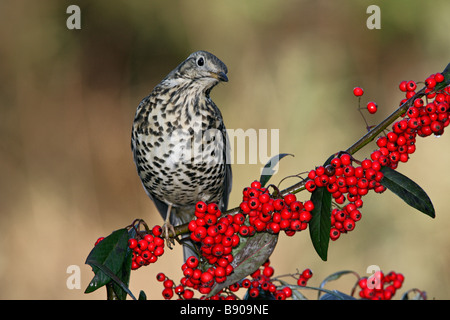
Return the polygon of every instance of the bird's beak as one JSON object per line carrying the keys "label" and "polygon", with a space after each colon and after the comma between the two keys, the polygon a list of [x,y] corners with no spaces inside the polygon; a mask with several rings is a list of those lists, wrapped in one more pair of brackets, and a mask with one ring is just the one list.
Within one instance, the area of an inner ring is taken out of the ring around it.
{"label": "bird's beak", "polygon": [[228,82],[228,78],[226,74],[223,72],[219,72],[217,73],[213,73],[211,74],[212,76],[220,81],[224,82]]}

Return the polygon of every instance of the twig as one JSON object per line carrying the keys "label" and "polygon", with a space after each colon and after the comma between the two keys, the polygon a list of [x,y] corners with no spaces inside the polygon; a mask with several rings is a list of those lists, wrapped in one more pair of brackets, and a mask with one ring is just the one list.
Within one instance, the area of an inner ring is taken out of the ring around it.
{"label": "twig", "polygon": [[[425,94],[426,87],[424,87],[405,102],[403,104],[384,120],[381,123],[374,127],[344,152],[353,155],[372,141],[399,117],[406,112],[409,107],[412,106],[415,100],[424,96]],[[305,185],[307,181],[307,178],[285,189],[280,191],[280,195],[284,196],[291,193],[295,194],[305,189]],[[172,237],[190,232],[188,229],[188,224],[185,224],[175,227],[175,236],[171,232],[168,236]],[[229,214],[233,215],[239,212],[240,208],[236,207],[237,208],[230,209],[223,213],[223,215]]]}

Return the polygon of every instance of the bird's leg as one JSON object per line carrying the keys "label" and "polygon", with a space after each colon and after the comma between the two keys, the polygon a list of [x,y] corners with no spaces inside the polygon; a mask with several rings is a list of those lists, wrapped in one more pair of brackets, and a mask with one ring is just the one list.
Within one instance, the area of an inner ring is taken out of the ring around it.
{"label": "bird's leg", "polygon": [[169,237],[169,228],[173,235],[175,235],[175,231],[174,227],[170,222],[170,218],[172,207],[171,203],[170,205],[169,203],[166,218],[163,226],[163,230],[167,245],[170,248],[168,249],[172,249],[172,244],[174,244],[174,240]]}

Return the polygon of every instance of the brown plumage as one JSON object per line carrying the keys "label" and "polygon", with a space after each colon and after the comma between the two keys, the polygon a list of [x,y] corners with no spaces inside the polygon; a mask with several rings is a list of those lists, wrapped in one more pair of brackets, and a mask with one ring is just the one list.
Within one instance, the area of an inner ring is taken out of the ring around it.
{"label": "brown plumage", "polygon": [[[159,83],[147,97],[142,100],[137,109],[133,125],[131,146],[138,173],[147,194],[154,202],[159,212],[165,221],[164,227],[166,232],[173,227],[189,222],[193,217],[196,201],[214,202],[218,203],[222,211],[226,210],[232,183],[231,167],[228,160],[229,146],[225,127],[221,113],[210,97],[211,89],[220,82],[228,82],[226,65],[210,52],[199,51],[193,53]],[[194,253],[188,246],[193,244],[188,242],[184,247],[185,259]]]}

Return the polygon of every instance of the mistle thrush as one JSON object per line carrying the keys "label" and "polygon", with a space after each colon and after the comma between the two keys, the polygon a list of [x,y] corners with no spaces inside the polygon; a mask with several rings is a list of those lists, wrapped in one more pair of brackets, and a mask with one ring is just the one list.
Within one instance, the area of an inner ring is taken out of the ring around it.
{"label": "mistle thrush", "polygon": [[[193,53],[177,67],[166,76],[138,106],[133,124],[131,145],[134,159],[140,179],[147,194],[154,202],[159,212],[165,221],[164,228],[167,235],[169,229],[188,222],[193,218],[195,204],[199,201],[218,203],[221,210],[226,210],[232,183],[231,167],[229,163],[229,145],[226,131],[221,112],[210,97],[210,90],[220,82],[228,82],[226,65],[214,55],[204,50]],[[186,242],[183,249],[185,259],[194,254],[190,247],[192,243]]]}

